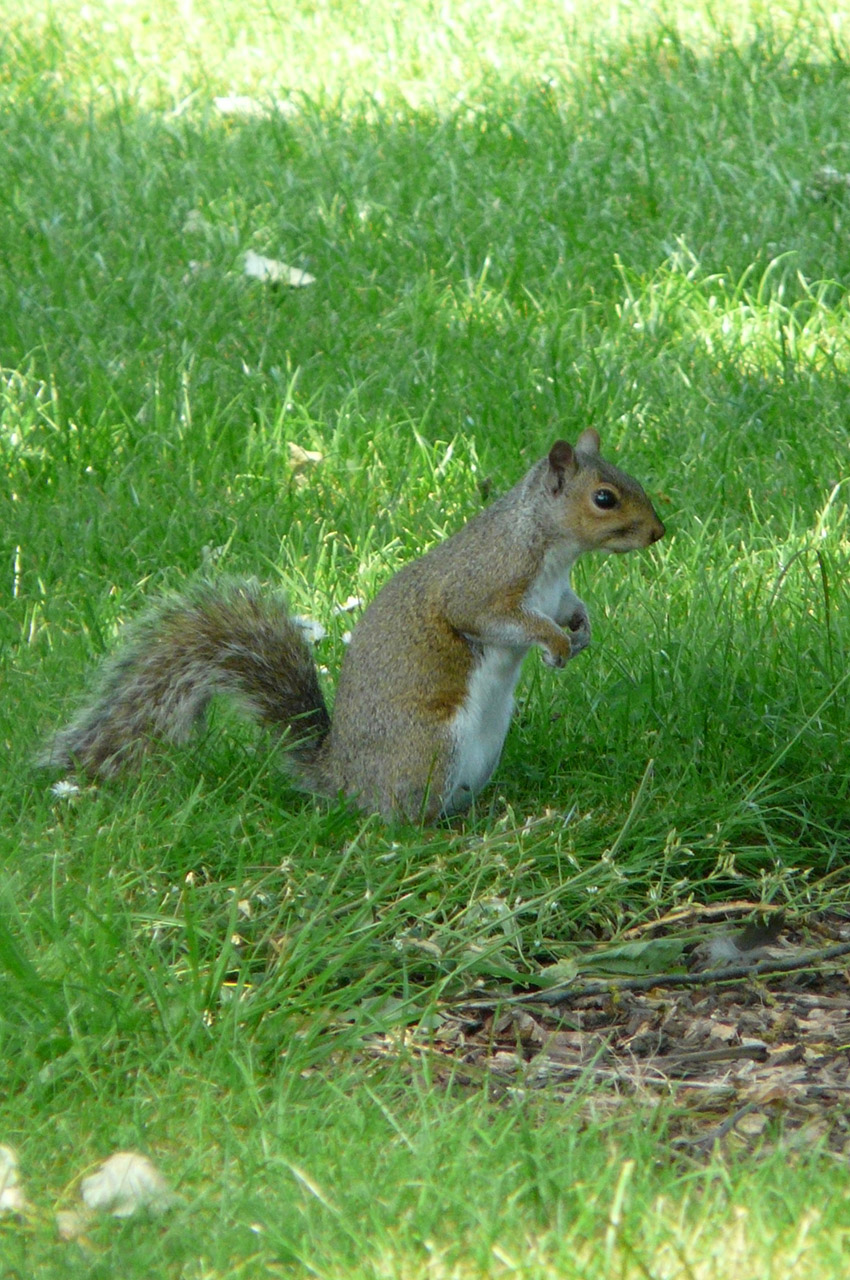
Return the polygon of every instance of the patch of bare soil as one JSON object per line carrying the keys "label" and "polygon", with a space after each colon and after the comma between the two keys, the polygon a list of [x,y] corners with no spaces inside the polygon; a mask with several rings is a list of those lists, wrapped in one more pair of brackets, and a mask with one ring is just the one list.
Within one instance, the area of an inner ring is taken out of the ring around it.
{"label": "patch of bare soil", "polygon": [[832,1151],[850,1154],[850,920],[835,916],[783,926],[779,913],[767,925],[736,932],[715,923],[721,908],[683,913],[651,927],[658,938],[693,925],[694,914],[713,915],[683,947],[681,967],[674,972],[588,980],[586,976],[543,991],[480,993],[444,1010],[440,1025],[416,1046],[429,1056],[432,1077],[486,1083],[495,1095],[543,1089],[573,1102],[579,1093],[596,1116],[626,1104],[666,1105],[676,1148],[694,1153],[711,1150],[716,1142],[746,1145],[767,1140],[773,1119],[780,1119],[784,1143],[806,1147],[822,1139]]}

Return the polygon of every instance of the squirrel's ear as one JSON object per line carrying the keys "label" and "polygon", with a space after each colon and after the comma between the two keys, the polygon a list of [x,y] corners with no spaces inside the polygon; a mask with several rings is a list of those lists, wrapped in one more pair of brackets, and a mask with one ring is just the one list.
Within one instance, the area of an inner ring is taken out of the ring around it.
{"label": "squirrel's ear", "polygon": [[549,470],[547,476],[547,481],[552,493],[556,495],[561,492],[564,486],[566,474],[576,474],[577,464],[574,448],[567,441],[559,440],[554,443],[549,452],[548,457]]}
{"label": "squirrel's ear", "polygon": [[582,432],[577,441],[576,446],[576,450],[586,454],[599,455],[601,443],[599,433],[594,428],[587,428]]}

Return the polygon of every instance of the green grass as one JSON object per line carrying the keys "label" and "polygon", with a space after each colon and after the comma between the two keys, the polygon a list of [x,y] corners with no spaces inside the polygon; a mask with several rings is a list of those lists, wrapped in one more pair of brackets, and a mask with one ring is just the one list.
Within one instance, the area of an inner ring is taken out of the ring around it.
{"label": "green grass", "polygon": [[[36,4],[26,18],[0,0],[0,594],[2,856],[0,860],[0,1141],[15,1144],[38,1215],[24,1226],[0,1219],[0,1276],[477,1276],[839,1276],[847,1266],[843,1168],[820,1146],[793,1151],[780,1138],[759,1157],[682,1164],[665,1140],[668,1107],[615,1111],[579,1092],[573,1109],[543,1094],[495,1101],[485,1085],[436,1086],[404,1046],[404,1027],[430,1024],[441,998],[524,974],[688,898],[751,897],[802,910],[844,900],[850,820],[848,425],[850,421],[850,194],[817,188],[820,167],[850,172],[850,10],[767,6],[623,6],[566,16],[561,5],[309,5]],[[657,499],[669,536],[648,555],[585,562],[575,576],[595,623],[593,648],[561,675],[530,658],[502,765],[471,817],[435,830],[393,829],[293,792],[262,739],[220,711],[195,749],[153,759],[140,777],[58,800],[31,761],[125,621],[159,591],[214,567],[269,579],[329,629],[318,655],[334,680],[350,616],[334,612],[458,526],[552,444],[589,424]],[[121,1145],[150,1151],[179,1189],[182,1204],[161,1224],[98,1225],[88,1246],[57,1244],[47,1210],[70,1202],[84,1169]],[[309,289],[272,290],[241,274],[245,249],[281,258],[317,276]],[[261,115],[222,115],[213,99],[230,93],[286,105]],[[397,1028],[399,1060],[363,1057],[369,1032]],[[293,470],[289,443],[323,453],[319,466]]]}

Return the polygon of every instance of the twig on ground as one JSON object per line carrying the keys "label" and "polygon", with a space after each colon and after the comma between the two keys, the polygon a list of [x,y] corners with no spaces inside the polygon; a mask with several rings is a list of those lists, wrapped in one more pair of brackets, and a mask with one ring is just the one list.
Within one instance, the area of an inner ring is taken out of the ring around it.
{"label": "twig on ground", "polygon": [[805,954],[787,960],[771,959],[752,964],[739,964],[720,967],[696,973],[663,973],[634,978],[600,980],[515,995],[502,995],[488,999],[461,999],[455,1002],[467,1008],[492,1008],[494,1004],[547,1005],[567,1004],[586,998],[621,992],[644,992],[661,987],[697,987],[731,982],[768,975],[816,968],[825,963],[850,953],[850,941]]}
{"label": "twig on ground", "polygon": [[732,1131],[741,1119],[756,1109],[754,1102],[748,1102],[728,1116],[724,1121],[707,1133],[698,1138],[692,1138],[688,1136],[681,1136],[673,1139],[672,1146],[678,1149],[690,1149],[694,1151],[710,1152],[716,1143]]}

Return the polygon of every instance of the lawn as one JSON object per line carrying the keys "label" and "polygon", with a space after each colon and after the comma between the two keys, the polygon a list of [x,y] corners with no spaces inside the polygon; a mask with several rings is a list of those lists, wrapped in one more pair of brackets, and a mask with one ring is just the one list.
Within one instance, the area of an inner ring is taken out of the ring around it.
{"label": "lawn", "polygon": [[[831,1101],[816,1124],[797,1125],[792,1100],[766,1108],[766,1126],[699,1148],[680,1145],[696,1096],[675,1086],[602,1088],[590,1073],[565,1089],[530,1084],[519,1045],[512,1077],[470,1062],[439,1038],[465,1000],[491,1001],[492,1029],[512,999],[674,913],[746,902],[754,916],[779,909],[791,937],[847,915],[850,832],[850,305],[850,5],[635,5],[360,3],[43,2],[0,2],[0,651],[5,768],[0,776],[0,1143],[16,1148],[30,1212],[0,1217],[0,1278],[447,1277],[833,1277],[847,1274],[846,1108]],[[559,673],[529,655],[502,763],[471,815],[427,830],[387,824],[294,791],[267,740],[221,706],[191,749],[156,751],[139,775],[63,794],[33,763],[48,734],[70,714],[120,629],[161,591],[215,573],[260,577],[328,631],[316,649],[330,692],[359,601],[509,486],[556,440],[591,425],[609,458],[642,480],[668,526],[665,540],[641,555],[583,560],[574,581],[593,618],[593,646]],[[162,1218],[96,1219],[74,1241],[59,1240],[53,1214],[77,1204],[80,1177],[122,1147],[150,1155],[178,1196]],[[312,275],[293,288],[245,274],[249,251]],[[831,1061],[841,1092],[845,1051]]]}

